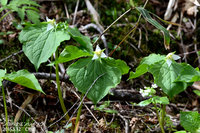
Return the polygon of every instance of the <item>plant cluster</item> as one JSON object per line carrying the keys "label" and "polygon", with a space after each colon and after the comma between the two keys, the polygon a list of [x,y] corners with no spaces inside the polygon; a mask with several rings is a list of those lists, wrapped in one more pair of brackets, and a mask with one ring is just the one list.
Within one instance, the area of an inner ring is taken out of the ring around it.
{"label": "plant cluster", "polygon": [[[39,5],[35,2],[30,0],[21,0],[23,1],[13,0],[8,4],[7,0],[2,0],[1,3],[2,7],[1,10],[8,9],[12,12],[17,12],[23,22],[25,15],[35,24],[26,23],[19,36],[19,40],[23,45],[23,51],[37,71],[42,63],[45,63],[51,56],[55,55],[55,60],[47,66],[51,66],[55,65],[56,69],[56,80],[59,98],[62,109],[68,122],[67,122],[66,127],[71,127],[75,132],[78,128],[83,99],[86,97],[96,104],[104,97],[108,94],[110,89],[115,87],[120,83],[122,75],[129,73],[129,67],[124,60],[115,59],[105,54],[97,44],[95,50],[93,50],[94,45],[91,43],[90,38],[81,34],[78,29],[70,27],[66,22],[60,22],[58,23],[53,19],[46,18],[47,22],[39,22],[38,9]],[[194,82],[200,80],[200,73],[198,68],[194,69],[191,65],[184,63],[178,63],[175,61],[181,58],[173,52],[166,55],[152,54],[147,57],[143,58],[139,66],[137,67],[136,72],[130,72],[129,80],[130,79],[136,78],[148,72],[152,74],[154,78],[154,82],[157,86],[147,87],[143,90],[139,90],[144,97],[148,96],[150,98],[139,103],[140,106],[145,106],[152,103],[154,105],[162,133],[165,133],[165,124],[167,120],[166,113],[166,105],[169,104],[171,99],[184,90]],[[72,124],[62,96],[62,92],[60,87],[59,70],[58,63],[65,63],[73,60],[77,60],[74,63],[69,65],[66,71],[70,80],[82,95],[75,125]],[[6,102],[4,88],[1,81],[6,80],[14,82],[34,90],[44,93],[34,75],[25,70],[21,70],[9,74],[4,70],[0,69],[0,85],[2,89],[4,104],[6,119],[6,127],[8,133],[8,122]],[[186,131],[194,132],[198,132],[200,128],[199,112],[181,112],[180,120],[182,125]],[[141,13],[139,20],[140,20],[142,16],[150,23],[163,32],[164,36],[164,44],[166,49],[169,49],[170,39],[169,32],[154,19],[151,17],[150,12],[144,9],[144,7],[134,7]],[[69,41],[71,38],[79,45],[66,45],[62,52],[59,53],[58,48],[63,41]],[[164,93],[162,97],[156,95],[156,91],[154,88],[158,86]],[[131,32],[135,30],[139,22],[138,22],[135,27]],[[95,109],[99,110],[103,110],[104,107]],[[117,112],[111,110],[112,114]],[[5,17],[4,15],[1,20]]]}

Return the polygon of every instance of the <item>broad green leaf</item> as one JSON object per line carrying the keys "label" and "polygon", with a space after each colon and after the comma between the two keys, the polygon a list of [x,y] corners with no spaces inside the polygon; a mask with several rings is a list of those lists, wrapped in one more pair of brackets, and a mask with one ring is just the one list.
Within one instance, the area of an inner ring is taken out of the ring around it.
{"label": "broad green leaf", "polygon": [[148,22],[155,26],[155,27],[163,32],[164,36],[164,44],[166,49],[169,49],[170,45],[170,35],[167,29],[165,28],[161,25],[154,19],[150,16],[149,12],[142,7],[136,7],[136,8]]}
{"label": "broad green leaf", "polygon": [[163,60],[161,61],[156,63],[152,65],[151,66],[149,70],[150,73],[153,74],[154,80],[157,85],[162,88],[163,91],[171,98],[177,94],[185,90],[187,86],[187,84],[183,82],[174,82],[175,80],[179,75],[182,69],[182,66],[174,61],[172,63],[170,67],[168,65],[165,60]]}
{"label": "broad green leaf", "polygon": [[181,126],[183,126],[185,130],[190,132],[193,133],[199,133],[200,131],[200,116],[198,112],[196,111],[193,112],[191,111],[187,112],[181,112],[180,115],[180,122]]}
{"label": "broad green leaf", "polygon": [[179,75],[175,81],[176,82],[188,82],[186,83],[191,82],[200,81],[200,72],[194,69],[191,65],[184,63],[180,64],[184,67],[183,68]]}
{"label": "broad green leaf", "polygon": [[152,102],[158,104],[169,104],[169,99],[167,97],[163,97],[156,96],[152,97]]}
{"label": "broad green leaf", "polygon": [[68,32],[74,40],[78,42],[81,46],[82,47],[88,51],[88,52],[92,53],[93,51],[93,47],[89,37],[85,36],[84,36],[79,32],[80,31],[75,28],[71,28],[69,26],[67,30]]}
{"label": "broad green leaf", "polygon": [[22,70],[8,74],[6,74],[4,78],[9,81],[14,82],[21,85],[34,90],[39,91],[43,93],[44,93],[38,82],[39,81],[35,78],[34,74],[29,73],[27,70]]}
{"label": "broad green leaf", "polygon": [[70,38],[70,36],[66,31],[57,29],[57,30],[52,29],[52,30],[47,31],[47,25],[41,23],[41,25],[30,25],[24,28],[20,34],[19,38],[20,42],[24,44],[23,46],[23,50],[25,54],[34,65],[37,71],[38,67],[39,69],[40,64],[47,61],[50,56],[54,53],[62,41],[71,39]]}
{"label": "broad green leaf", "polygon": [[[122,74],[120,70],[117,66],[115,67],[112,65],[111,67],[107,62],[107,60],[109,59],[105,58],[94,60],[92,60],[92,57],[88,57],[90,58],[86,58],[78,60],[78,61],[71,65],[69,67],[67,70],[67,74],[69,75],[70,79],[76,88],[78,88],[79,91],[85,94],[90,87],[92,87],[91,88],[87,95],[88,98],[93,101],[94,104],[97,104],[103,97],[107,95],[110,89],[115,87],[120,83],[121,77]],[[97,80],[95,83],[93,82],[96,80]],[[99,76],[101,75],[104,75],[100,77]],[[97,79],[98,77],[100,78],[98,79]],[[93,86],[91,85],[94,84]]]}
{"label": "broad green leaf", "polygon": [[0,69],[0,86],[2,86],[3,77],[5,76],[6,72],[6,70]]}
{"label": "broad green leaf", "polygon": [[151,98],[146,100],[140,102],[140,103],[137,104],[140,106],[146,106],[150,104],[151,102],[152,104],[152,99]]}
{"label": "broad green leaf", "polygon": [[198,90],[193,90],[193,91],[196,95],[200,96],[200,91]]}
{"label": "broad green leaf", "polygon": [[136,78],[144,74],[148,71],[148,67],[153,64],[160,61],[165,59],[165,56],[164,55],[154,54],[150,54],[149,56],[142,59],[140,65],[136,68],[136,72],[130,72],[129,80],[130,79]]}
{"label": "broad green leaf", "polygon": [[33,23],[37,24],[41,21],[39,19],[40,17],[38,13],[39,12],[37,12],[33,10],[26,10],[27,15],[28,19],[32,21]]}
{"label": "broad green leaf", "polygon": [[7,5],[8,0],[1,0],[1,5],[3,6]]}
{"label": "broad green leaf", "polygon": [[66,46],[65,48],[61,53],[59,57],[55,62],[56,63],[62,63],[70,61],[81,57],[91,56],[93,55],[80,49],[75,46]]}
{"label": "broad green leaf", "polygon": [[112,58],[108,58],[105,60],[110,66],[117,67],[119,70],[120,68],[120,70],[122,74],[123,75],[128,73],[130,68],[128,67],[130,66],[127,66],[126,62],[123,61],[119,59],[116,60]]}

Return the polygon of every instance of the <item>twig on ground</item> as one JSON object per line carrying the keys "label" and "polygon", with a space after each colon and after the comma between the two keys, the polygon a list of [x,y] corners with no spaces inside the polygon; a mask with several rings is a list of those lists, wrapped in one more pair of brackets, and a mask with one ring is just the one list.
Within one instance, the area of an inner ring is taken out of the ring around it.
{"label": "twig on ground", "polygon": [[[29,94],[25,101],[23,103],[20,108],[23,109],[25,109],[27,105],[31,102],[34,96],[34,94]],[[15,116],[14,123],[16,124],[19,120],[21,116],[22,112],[22,110],[18,110],[17,114]]]}
{"label": "twig on ground", "polygon": [[65,115],[69,113],[78,102],[77,100],[70,109],[59,119],[47,127],[48,128],[49,128],[57,123],[62,120],[65,116]]}
{"label": "twig on ground", "polygon": [[0,60],[0,63],[12,57],[12,56],[16,56],[18,54],[22,53],[24,51],[22,50],[19,51],[10,55],[5,58]]}
{"label": "twig on ground", "polygon": [[120,19],[126,14],[132,10],[132,8],[131,8],[128,10],[119,17],[112,23],[102,32],[98,38],[93,44],[94,47],[95,45],[99,39],[100,39],[103,34],[105,34],[106,31],[112,26]]}
{"label": "twig on ground", "polygon": [[[37,79],[47,79],[56,80],[56,74],[55,73],[51,73],[50,75],[50,73],[36,72],[37,73],[33,73]],[[63,76],[63,74],[59,74],[60,81],[64,81],[68,80],[69,77],[66,75]]]}
{"label": "twig on ground", "polygon": [[77,0],[76,7],[75,8],[73,20],[72,25],[74,25],[75,24],[77,12],[79,4],[79,0]]}
{"label": "twig on ground", "polygon": [[27,115],[39,126],[40,126],[41,130],[45,133],[45,131],[36,120],[32,117],[31,116],[31,115],[22,108],[17,105],[14,103],[12,103],[14,106],[21,110]]}
{"label": "twig on ground", "polygon": [[125,123],[125,133],[129,133],[129,124],[128,120],[123,117],[120,113],[116,114],[122,119],[123,119],[123,120]]}
{"label": "twig on ground", "polygon": [[66,16],[68,20],[70,18],[69,15],[67,6],[65,2],[66,1],[63,1],[65,10]]}

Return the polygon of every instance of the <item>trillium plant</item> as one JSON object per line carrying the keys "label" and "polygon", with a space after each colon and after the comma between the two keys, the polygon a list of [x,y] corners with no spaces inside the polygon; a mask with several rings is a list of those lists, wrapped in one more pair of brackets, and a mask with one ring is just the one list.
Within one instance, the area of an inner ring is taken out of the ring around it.
{"label": "trillium plant", "polygon": [[[66,114],[66,119],[69,120],[66,107],[63,100],[62,95],[59,78],[58,64],[68,62],[76,59],[77,61],[70,65],[69,66],[66,71],[71,81],[77,89],[81,92],[83,96],[87,96],[88,99],[92,100],[94,104],[97,104],[102,98],[108,94],[110,89],[115,87],[119,84],[121,80],[121,76],[128,73],[129,68],[124,61],[120,60],[116,60],[110,57],[107,57],[101,48],[97,45],[93,52],[93,46],[89,38],[83,35],[75,28],[71,28],[67,23],[63,22],[57,24],[53,18],[53,20],[46,18],[47,22],[43,22],[38,25],[36,24],[27,24],[21,32],[19,38],[20,42],[23,43],[23,50],[25,54],[38,71],[41,63],[45,63],[55,52],[55,61],[49,65],[56,65],[56,79],[59,99],[64,113]],[[59,54],[58,48],[61,44],[61,42],[66,41],[72,38],[76,43],[76,45],[66,45],[65,49]],[[76,119],[79,120],[80,114],[79,112]]]}
{"label": "trillium plant", "polygon": [[[194,69],[191,65],[184,63],[177,63],[177,61],[181,58],[173,52],[174,53],[169,53],[167,56],[158,54],[152,54],[142,59],[140,65],[137,67],[135,72],[130,72],[129,80],[130,79],[136,78],[148,72],[152,74],[154,78],[154,82],[157,86],[153,85],[151,86],[153,87],[145,87],[144,89],[140,89],[140,92],[143,97],[150,97],[150,98],[146,100],[139,103],[138,105],[141,106],[145,106],[150,104],[151,103],[154,105],[159,122],[160,128],[161,128],[161,132],[164,133],[165,131],[164,129],[166,117],[166,105],[169,104],[170,99],[171,99],[181,92],[183,91],[189,86],[193,84],[193,82],[198,81],[200,80],[200,73],[198,68]],[[181,125],[188,131],[192,132],[195,131],[195,132],[199,130],[200,129],[200,125],[199,114],[195,112],[181,112]],[[156,93],[155,88],[158,86],[164,92],[162,97],[156,96]],[[167,127],[171,130],[173,128]],[[189,124],[190,128],[186,125]],[[195,122],[191,122],[195,120],[197,121]],[[185,118],[185,121],[182,119],[183,118]]]}

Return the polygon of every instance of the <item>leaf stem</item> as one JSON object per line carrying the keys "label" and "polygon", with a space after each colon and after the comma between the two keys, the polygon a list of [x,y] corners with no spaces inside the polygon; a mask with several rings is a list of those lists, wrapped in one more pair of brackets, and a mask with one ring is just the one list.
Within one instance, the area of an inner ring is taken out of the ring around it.
{"label": "leaf stem", "polygon": [[[83,102],[81,102],[81,104],[78,110],[76,120],[74,133],[78,132],[78,129],[80,117],[82,108]],[[84,93],[83,95],[82,93],[80,101],[82,101],[83,97],[84,97]]]}
{"label": "leaf stem", "polygon": [[[59,69],[58,64],[55,64],[56,68],[56,81],[58,92],[59,99],[62,109],[64,113],[64,115],[67,111],[67,109],[66,109],[62,95],[61,89],[60,86],[59,73]],[[55,57],[56,60],[58,57],[58,50],[56,50]],[[69,116],[67,113],[65,117],[68,121],[69,120]]]}
{"label": "leaf stem", "polygon": [[156,114],[158,119],[161,130],[162,133],[165,133],[162,120],[164,120],[161,115],[161,117],[160,117],[158,108],[155,102],[154,105],[154,106],[156,110]]}
{"label": "leaf stem", "polygon": [[8,117],[7,108],[5,95],[4,88],[3,84],[2,86],[1,89],[2,87],[2,92],[4,105],[5,114],[6,122],[6,133],[9,133],[8,122]]}

